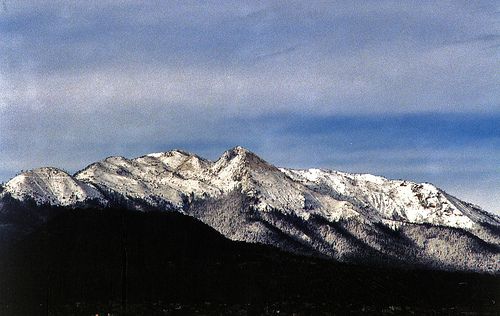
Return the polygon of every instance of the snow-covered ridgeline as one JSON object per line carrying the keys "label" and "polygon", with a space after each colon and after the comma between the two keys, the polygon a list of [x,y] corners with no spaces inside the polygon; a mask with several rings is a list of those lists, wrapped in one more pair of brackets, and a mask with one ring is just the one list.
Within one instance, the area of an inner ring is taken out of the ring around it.
{"label": "snow-covered ridgeline", "polygon": [[22,201],[31,200],[40,205],[45,204],[64,206],[71,206],[91,200],[105,204],[106,199],[92,184],[81,182],[60,169],[49,167],[43,167],[28,171],[23,173],[13,178],[5,185],[4,192],[8,193],[14,198]]}
{"label": "snow-covered ridgeline", "polygon": [[428,183],[418,183],[402,180],[391,180],[378,176],[367,174],[354,174],[335,171],[316,169],[301,170],[285,169],[280,169],[292,178],[317,191],[332,195],[340,199],[348,200],[361,207],[367,207],[369,212],[385,220],[391,220],[415,223],[428,223],[452,227],[472,228],[476,221],[488,222],[492,218],[485,216],[477,216],[473,219],[469,217],[460,209],[439,189]]}
{"label": "snow-covered ridgeline", "polygon": [[499,226],[500,222],[496,217],[448,195],[431,184],[388,179],[367,174],[354,174],[318,169],[298,170],[282,168],[278,169],[242,147],[236,147],[226,152],[216,161],[210,161],[180,150],[151,154],[132,159],[121,157],[110,157],[90,165],[72,176],[56,168],[41,168],[21,174],[8,182],[4,190],[18,200],[33,199],[36,203],[69,206],[91,199],[106,203],[106,197],[98,190],[115,192],[123,196],[141,200],[153,206],[167,205],[180,209],[194,199],[217,198],[234,190],[238,190],[255,201],[255,209],[264,212],[274,210],[286,214],[294,214],[307,221],[311,215],[318,215],[330,221],[354,217],[369,222],[392,223],[425,223],[470,229],[483,222]]}

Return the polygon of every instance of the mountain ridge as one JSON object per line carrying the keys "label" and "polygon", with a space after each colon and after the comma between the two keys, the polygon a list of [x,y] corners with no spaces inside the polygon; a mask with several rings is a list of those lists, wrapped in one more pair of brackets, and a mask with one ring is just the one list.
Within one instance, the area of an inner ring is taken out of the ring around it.
{"label": "mountain ridge", "polygon": [[[410,263],[437,262],[436,265],[453,265],[466,270],[482,270],[474,266],[484,260],[488,271],[498,272],[500,259],[500,218],[451,195],[429,183],[417,183],[405,180],[392,180],[368,174],[356,174],[324,169],[292,169],[275,167],[247,149],[238,146],[224,152],[217,160],[211,161],[182,150],[148,154],[130,159],[118,156],[112,156],[91,164],[72,175],[55,168],[38,168],[21,174],[7,182],[0,197],[9,196],[19,201],[32,200],[38,205],[76,207],[91,201],[104,207],[112,203],[120,203],[137,210],[154,209],[176,211],[195,217],[219,231],[229,239],[275,245],[285,250],[302,253],[324,255],[340,261],[349,261],[354,257],[359,258],[363,251],[373,252],[374,256],[391,257]],[[474,238],[492,245],[492,250],[478,245]],[[424,225],[432,225],[440,228],[426,229]],[[460,240],[456,246],[450,236]],[[471,257],[462,260],[458,254]],[[433,231],[429,238],[421,239]],[[411,250],[401,250],[404,246]]]}

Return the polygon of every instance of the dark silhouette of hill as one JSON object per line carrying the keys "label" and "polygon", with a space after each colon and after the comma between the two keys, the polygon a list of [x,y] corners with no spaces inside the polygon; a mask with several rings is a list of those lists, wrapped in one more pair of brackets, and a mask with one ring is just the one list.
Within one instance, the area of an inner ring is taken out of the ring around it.
{"label": "dark silhouette of hill", "polygon": [[210,227],[193,218],[174,212],[138,212],[115,208],[109,209],[88,209],[62,211],[33,232],[3,249],[0,255],[0,315],[87,315],[100,313],[140,315],[201,314],[273,315],[279,310],[281,314],[317,315],[333,313],[403,314],[413,312],[419,314],[453,314],[464,312],[494,315],[500,313],[500,277],[494,275],[380,268],[340,264],[327,260],[290,254],[268,246],[230,241]]}

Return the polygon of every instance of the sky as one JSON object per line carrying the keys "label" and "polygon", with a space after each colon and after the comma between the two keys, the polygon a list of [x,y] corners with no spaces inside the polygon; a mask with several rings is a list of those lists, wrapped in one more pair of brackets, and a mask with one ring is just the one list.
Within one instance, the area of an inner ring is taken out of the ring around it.
{"label": "sky", "polygon": [[453,195],[500,215],[500,6],[498,1],[151,1],[22,1],[0,0],[0,181],[5,182],[19,172],[41,166],[55,166],[74,172],[93,162],[112,155],[130,157],[177,148],[190,151],[215,160],[226,150],[237,145],[243,145],[274,165],[298,168],[318,167],[433,183]]}

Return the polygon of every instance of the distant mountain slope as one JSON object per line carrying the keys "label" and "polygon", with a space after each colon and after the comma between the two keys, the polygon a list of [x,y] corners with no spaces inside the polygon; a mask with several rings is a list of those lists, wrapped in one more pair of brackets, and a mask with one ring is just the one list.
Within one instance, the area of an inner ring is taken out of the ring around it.
{"label": "distant mountain slope", "polygon": [[[138,158],[110,157],[90,165],[72,176],[55,168],[41,168],[19,175],[8,182],[0,196],[0,214],[11,214],[5,218],[15,217],[11,207],[6,206],[9,199],[30,204],[31,210],[47,205],[73,208],[88,205],[116,205],[137,210],[173,210],[198,218],[230,239],[273,245],[292,252],[332,258],[347,262],[361,262],[465,270],[500,272],[500,221],[499,217],[458,199],[431,184],[389,179],[366,174],[354,174],[318,169],[299,170],[275,167],[241,146],[227,151],[216,161],[210,161],[180,150],[149,154]],[[1,223],[4,231],[22,230],[7,220]]]}
{"label": "distant mountain slope", "polygon": [[395,313],[435,314],[478,313],[482,315],[495,315],[498,311],[497,303],[500,299],[498,289],[499,277],[491,275],[435,272],[422,270],[388,269],[340,264],[327,260],[290,254],[268,246],[230,241],[208,226],[191,217],[174,212],[137,212],[116,208],[96,209],[64,210],[44,224],[0,253],[0,315],[75,315],[116,314],[126,306],[131,315],[157,315],[176,313],[191,315],[222,314],[290,315],[345,314],[366,312],[379,315],[391,315]]}
{"label": "distant mountain slope", "polygon": [[46,204],[64,206],[75,206],[80,203],[84,203],[90,200],[98,200],[105,204],[106,200],[102,194],[90,184],[79,181],[65,172],[59,169],[50,167],[41,167],[21,174],[12,179],[6,184],[4,189],[14,198],[20,200],[32,200],[38,204]]}

